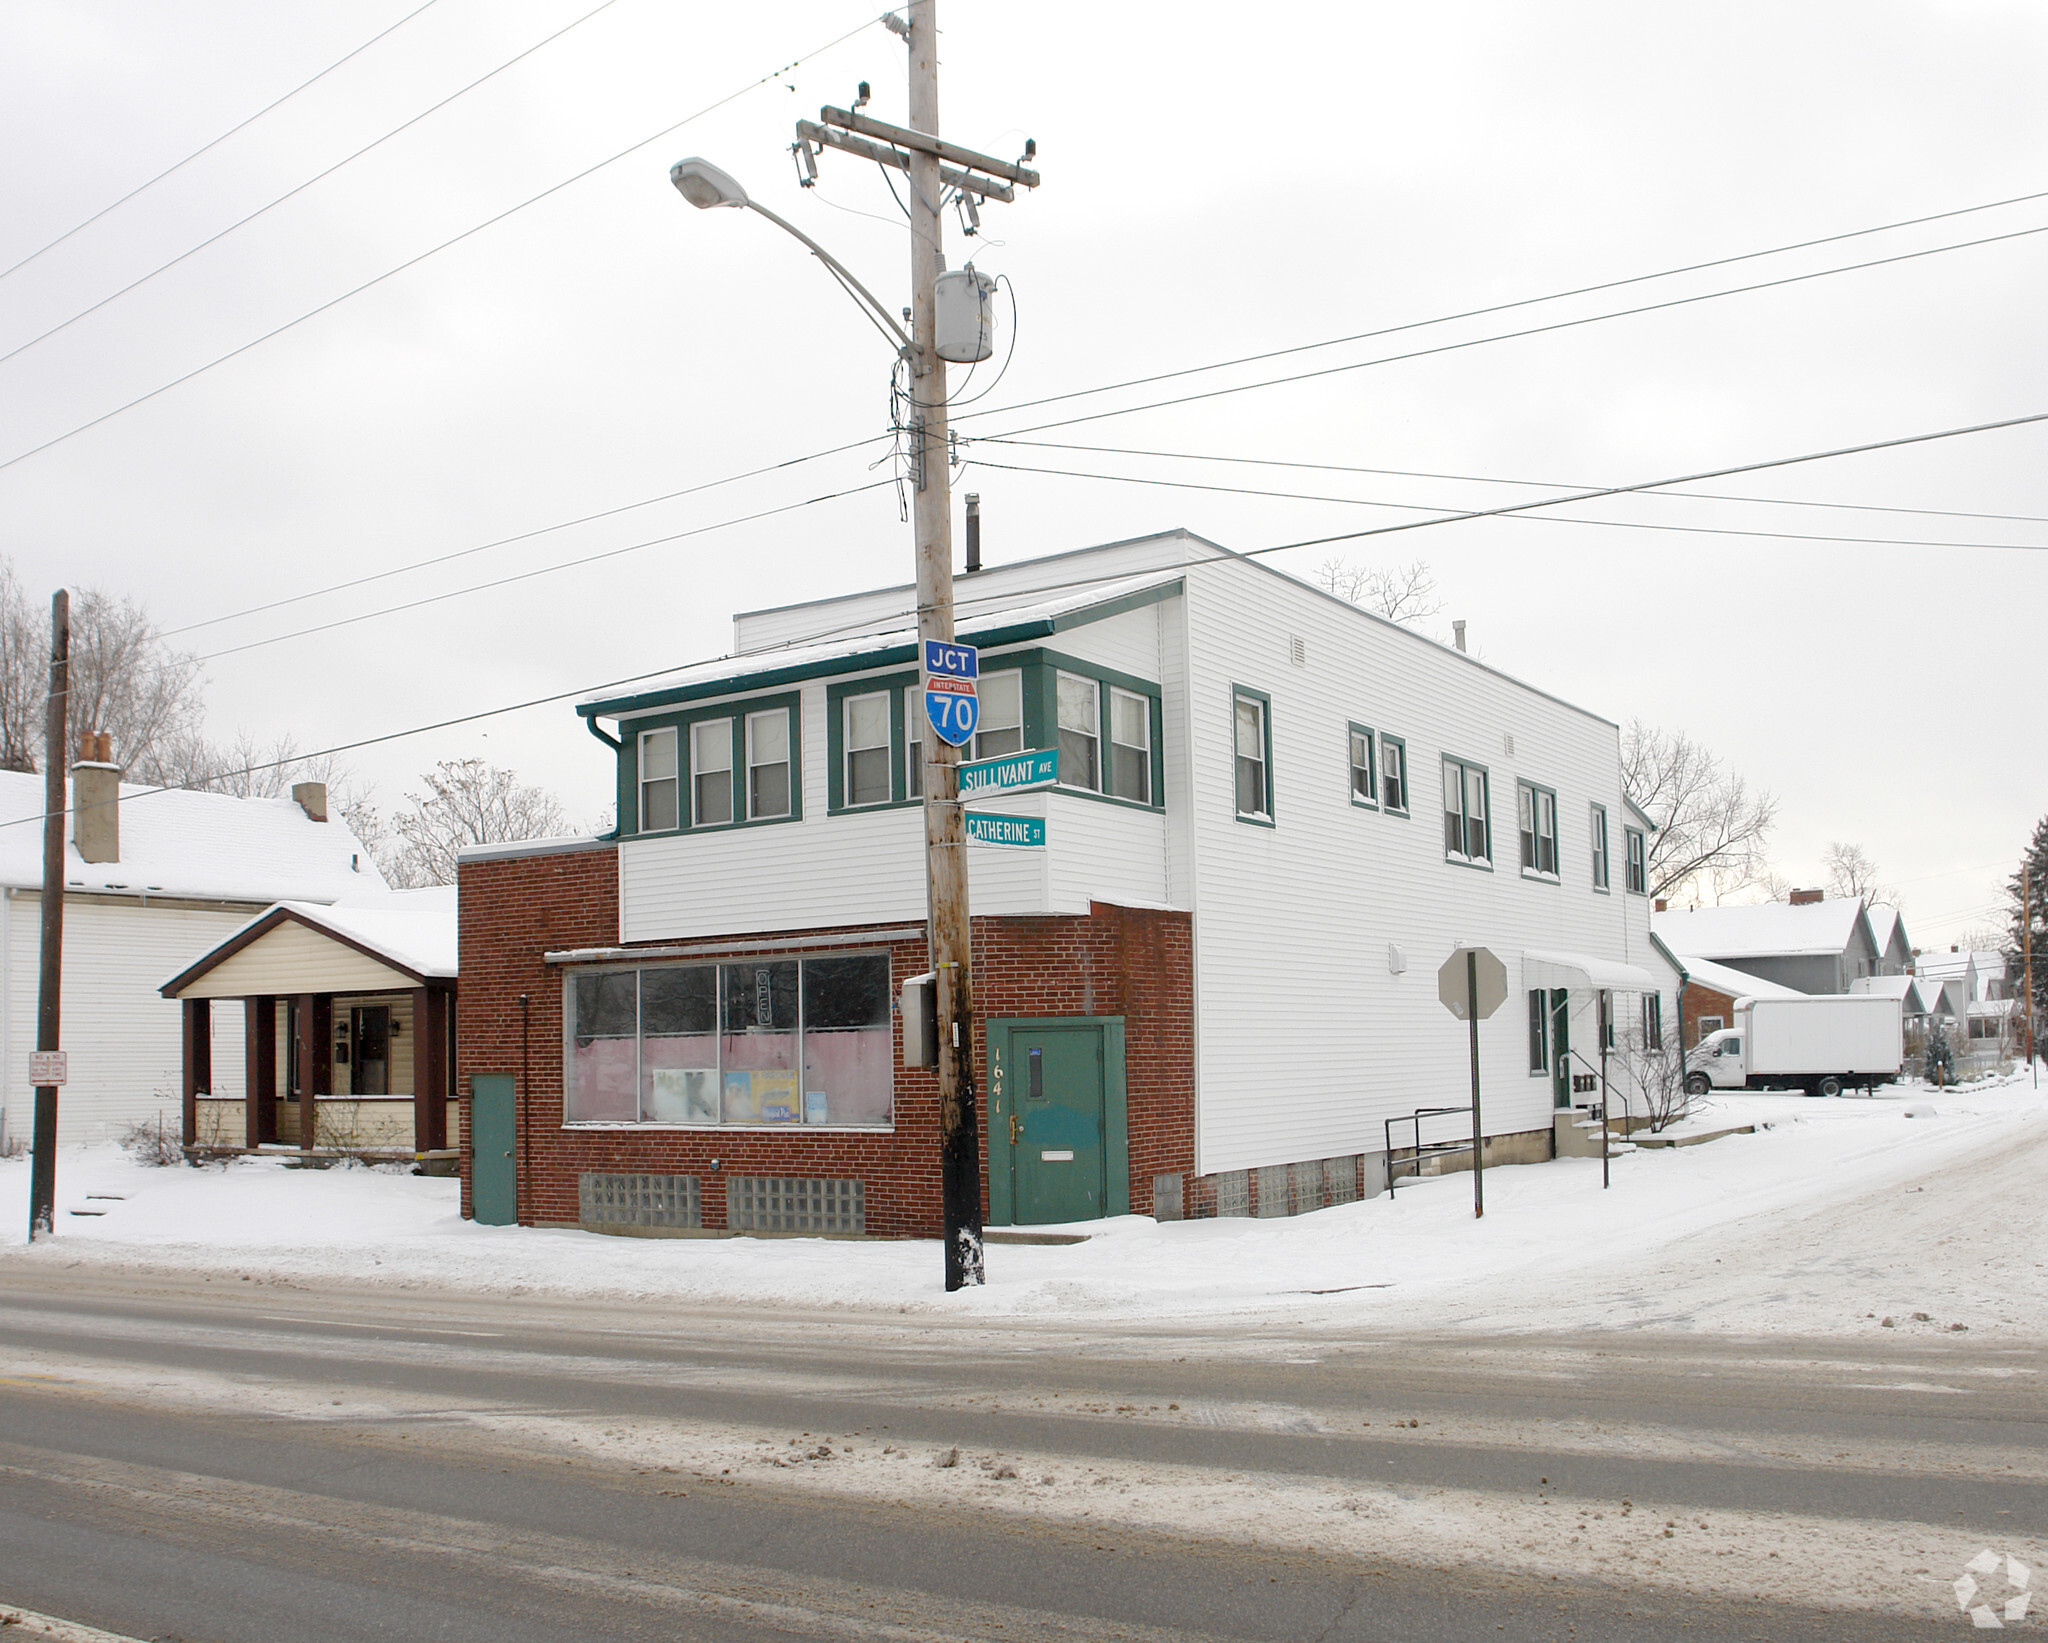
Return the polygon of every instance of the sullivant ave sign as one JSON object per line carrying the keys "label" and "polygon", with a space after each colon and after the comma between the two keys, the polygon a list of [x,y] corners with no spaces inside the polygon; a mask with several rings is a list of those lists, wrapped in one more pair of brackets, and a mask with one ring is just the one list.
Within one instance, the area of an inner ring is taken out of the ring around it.
{"label": "sullivant ave sign", "polygon": [[959,765],[959,792],[963,798],[1000,792],[1012,792],[1048,786],[1057,781],[1059,754],[1057,749],[1031,751],[965,763]]}

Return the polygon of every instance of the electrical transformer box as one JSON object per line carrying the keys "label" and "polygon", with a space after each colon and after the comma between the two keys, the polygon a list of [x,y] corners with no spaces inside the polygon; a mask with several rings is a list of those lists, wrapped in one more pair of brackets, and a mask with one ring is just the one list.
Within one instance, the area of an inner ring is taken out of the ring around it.
{"label": "electrical transformer box", "polygon": [[936,280],[934,313],[937,351],[943,360],[958,363],[974,363],[990,358],[993,348],[995,280],[970,267],[941,273]]}

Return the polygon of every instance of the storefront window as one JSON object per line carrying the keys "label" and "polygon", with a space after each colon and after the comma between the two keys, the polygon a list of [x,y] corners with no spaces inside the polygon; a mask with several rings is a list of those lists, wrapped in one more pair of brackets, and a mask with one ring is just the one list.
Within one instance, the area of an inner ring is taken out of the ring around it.
{"label": "storefront window", "polygon": [[893,1055],[889,959],[885,953],[662,966],[576,976],[567,990],[571,1017],[566,1122],[690,1125],[889,1125],[893,1116]]}

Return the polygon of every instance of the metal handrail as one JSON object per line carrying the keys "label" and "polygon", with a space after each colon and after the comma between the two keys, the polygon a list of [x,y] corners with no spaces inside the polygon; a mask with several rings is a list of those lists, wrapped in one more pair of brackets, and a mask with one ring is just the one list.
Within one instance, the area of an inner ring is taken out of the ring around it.
{"label": "metal handrail", "polygon": [[1410,1163],[1418,1177],[1422,1160],[1474,1150],[1469,1137],[1450,1142],[1422,1143],[1419,1129],[1424,1118],[1470,1114],[1474,1109],[1468,1104],[1461,1106],[1431,1107],[1416,1109],[1410,1114],[1383,1120],[1384,1154],[1389,1197],[1395,1193],[1397,1179],[1391,1130],[1397,1124],[1413,1125],[1414,1141]]}

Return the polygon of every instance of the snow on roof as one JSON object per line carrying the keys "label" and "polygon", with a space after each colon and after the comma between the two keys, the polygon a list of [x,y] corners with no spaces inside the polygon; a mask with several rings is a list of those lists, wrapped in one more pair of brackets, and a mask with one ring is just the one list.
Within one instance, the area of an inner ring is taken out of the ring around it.
{"label": "snow on roof", "polygon": [[1839,954],[1847,950],[1863,913],[1862,903],[1854,900],[1827,900],[1798,905],[1772,903],[1748,906],[1720,906],[1652,914],[1652,927],[1680,958],[1698,957],[1716,959]]}
{"label": "snow on roof", "polygon": [[1873,940],[1878,951],[1881,955],[1888,950],[1900,925],[1900,916],[1897,910],[1888,906],[1873,903],[1866,906],[1866,913],[1870,923]]}
{"label": "snow on roof", "polygon": [[1852,978],[1849,990],[1853,993],[1892,997],[1899,1000],[1907,1014],[1925,1014],[1925,1005],[1915,976],[1901,974]]}
{"label": "snow on roof", "polygon": [[411,890],[379,889],[331,903],[287,900],[276,902],[169,977],[164,986],[213,967],[214,963],[242,945],[250,933],[282,912],[363,948],[399,968],[428,979],[454,979],[458,972],[458,893],[454,885]]}
{"label": "snow on roof", "polygon": [[[68,889],[268,903],[291,898],[323,903],[388,887],[367,850],[339,818],[317,823],[291,798],[251,799],[120,784],[118,861],[87,864],[74,845],[67,817],[65,882]],[[43,775],[0,771],[0,886],[39,889],[43,883],[41,822],[46,801]]]}
{"label": "snow on roof", "polygon": [[[711,659],[664,674],[587,695],[578,702],[580,708],[619,703],[624,695],[636,698],[724,680],[742,680],[763,672],[798,669],[904,646],[915,646],[918,637],[914,612],[903,611],[852,634]],[[1180,580],[1182,570],[1140,574],[1022,603],[1005,603],[967,615],[972,597],[961,598],[956,607],[956,635],[971,644],[978,636],[1018,624],[1048,620],[1091,608]]]}
{"label": "snow on roof", "polygon": [[1683,957],[1682,961],[1690,984],[1700,986],[1732,997],[1787,998],[1805,996],[1793,989],[1705,959]]}
{"label": "snow on roof", "polygon": [[1924,978],[1935,979],[1968,979],[1974,973],[1981,973],[1981,961],[1998,955],[1983,955],[1972,952],[1947,951],[1918,954],[1915,958],[1915,973]]}

